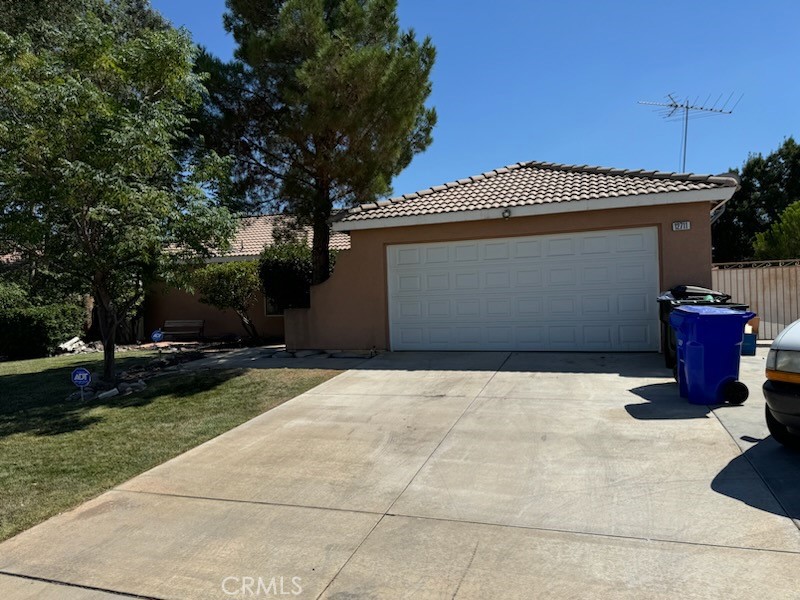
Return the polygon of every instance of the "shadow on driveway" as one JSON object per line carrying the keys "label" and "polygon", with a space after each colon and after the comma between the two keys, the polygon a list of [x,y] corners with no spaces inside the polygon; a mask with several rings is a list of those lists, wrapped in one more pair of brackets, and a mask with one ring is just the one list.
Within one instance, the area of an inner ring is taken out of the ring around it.
{"label": "shadow on driveway", "polygon": [[629,391],[643,398],[647,402],[626,405],[625,409],[634,419],[645,420],[691,419],[708,418],[711,412],[711,406],[690,404],[685,398],[680,397],[677,382],[671,381],[666,383],[651,384],[630,389]]}
{"label": "shadow on driveway", "polygon": [[[763,439],[742,454],[733,459],[714,479],[711,484],[712,489],[719,493],[738,500],[752,507],[784,516],[787,515],[793,519],[800,519],[800,453],[790,451],[781,446],[771,436]],[[772,497],[760,494],[757,486],[748,485],[746,480],[741,480],[740,473],[752,467],[759,474],[781,506],[783,510],[777,509]]]}
{"label": "shadow on driveway", "polygon": [[496,371],[513,372],[581,374],[609,374],[637,378],[672,377],[671,371],[663,367],[663,358],[657,353],[536,352],[480,351],[432,351],[384,352],[373,358],[323,358],[317,355],[300,358],[271,358],[272,351],[260,348],[249,348],[220,354],[192,363],[187,363],[184,368],[250,368],[259,369],[308,368],[401,371],[442,371],[491,372]]}

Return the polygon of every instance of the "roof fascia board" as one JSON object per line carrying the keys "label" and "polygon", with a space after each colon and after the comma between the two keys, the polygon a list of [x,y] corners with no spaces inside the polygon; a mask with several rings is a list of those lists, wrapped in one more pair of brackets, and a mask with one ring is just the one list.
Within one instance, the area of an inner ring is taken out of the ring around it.
{"label": "roof fascia board", "polygon": [[260,255],[221,255],[223,256],[218,256],[206,258],[204,261],[206,264],[219,263],[246,261],[256,260],[260,258]]}
{"label": "roof fascia board", "polygon": [[511,218],[516,217],[603,210],[661,205],[728,201],[738,188],[730,186],[710,189],[611,197],[585,200],[566,201],[519,206],[510,206],[468,211],[459,211],[421,215],[367,219],[354,221],[338,221],[333,224],[333,231],[347,232],[357,230],[483,220],[502,218],[502,212],[507,209],[511,210]]}

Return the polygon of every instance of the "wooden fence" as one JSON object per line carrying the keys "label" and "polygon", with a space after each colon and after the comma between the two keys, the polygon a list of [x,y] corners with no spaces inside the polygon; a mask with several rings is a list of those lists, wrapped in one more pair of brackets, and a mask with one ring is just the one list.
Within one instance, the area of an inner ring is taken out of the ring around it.
{"label": "wooden fence", "polygon": [[789,261],[769,261],[714,264],[712,271],[713,289],[732,295],[732,301],[750,305],[750,309],[758,314],[760,319],[759,339],[773,339],[790,323],[800,318],[800,259]]}

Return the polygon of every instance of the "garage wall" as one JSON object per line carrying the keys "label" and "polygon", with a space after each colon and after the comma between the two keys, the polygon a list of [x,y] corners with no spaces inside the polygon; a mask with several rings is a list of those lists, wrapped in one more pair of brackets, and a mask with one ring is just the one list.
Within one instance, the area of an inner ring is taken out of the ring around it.
{"label": "garage wall", "polygon": [[[708,202],[570,213],[394,228],[358,230],[351,232],[351,250],[339,253],[334,274],[327,282],[312,288],[311,308],[285,311],[286,344],[289,349],[339,349],[348,350],[387,349],[389,345],[388,307],[386,269],[386,246],[394,244],[417,243],[520,236],[633,227],[654,226],[659,229],[660,288],[665,289],[683,283],[709,287],[711,283],[711,239]],[[673,221],[690,221],[693,227],[688,231],[671,231]]]}
{"label": "garage wall", "polygon": [[[233,310],[220,310],[200,302],[198,296],[159,283],[149,290],[145,300],[145,336],[149,339],[150,332],[162,326],[166,320],[193,319],[201,319],[205,321],[205,336],[210,339],[233,335],[242,336],[246,335],[239,318]],[[260,293],[250,313],[250,314],[260,334],[269,340],[282,340],[284,333],[284,318],[280,316],[265,316],[264,299]]]}

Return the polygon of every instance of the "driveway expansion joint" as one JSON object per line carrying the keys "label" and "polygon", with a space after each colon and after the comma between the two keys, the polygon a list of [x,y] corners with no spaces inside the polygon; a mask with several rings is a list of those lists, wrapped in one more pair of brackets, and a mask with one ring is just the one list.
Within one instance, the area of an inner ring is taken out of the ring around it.
{"label": "driveway expansion joint", "polygon": [[653,537],[630,536],[625,535],[583,531],[535,526],[496,523],[472,520],[425,516],[397,513],[388,513],[384,516],[390,517],[452,523],[510,529],[563,534],[568,535],[584,536],[645,542],[651,542],[735,550],[800,555],[800,551],[770,548],[763,548],[748,546],[738,546],[726,544],[718,544],[703,542],[696,542]]}
{"label": "driveway expansion joint", "polygon": [[213,497],[150,491],[145,490],[125,489],[115,488],[111,491],[118,493],[132,493],[144,495],[149,495],[183,499],[242,504],[273,506],[314,510],[332,511],[339,512],[382,516],[386,513],[363,510],[296,504],[281,503],[268,501],[248,500]]}
{"label": "driveway expansion joint", "polygon": [[0,575],[21,579],[43,583],[95,592],[99,592],[137,600],[167,600],[167,599],[159,597],[120,591],[111,589],[68,582],[29,575],[18,573],[4,571],[0,570]]}

